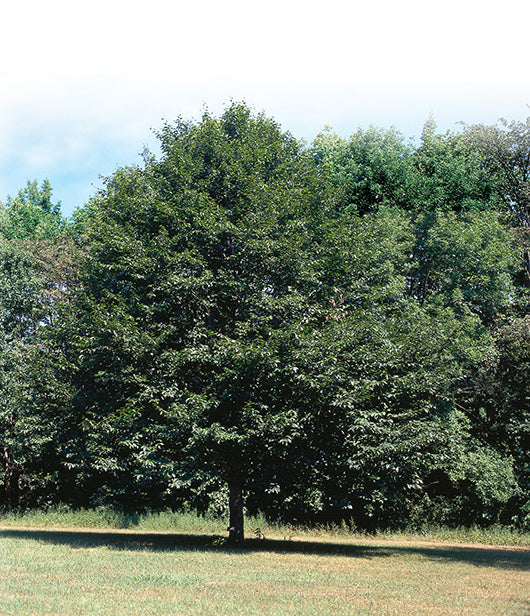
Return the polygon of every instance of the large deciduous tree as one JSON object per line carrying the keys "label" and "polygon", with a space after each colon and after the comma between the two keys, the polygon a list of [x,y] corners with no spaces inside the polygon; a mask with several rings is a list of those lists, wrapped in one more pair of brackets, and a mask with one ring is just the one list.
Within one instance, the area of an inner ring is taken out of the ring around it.
{"label": "large deciduous tree", "polygon": [[286,448],[298,429],[297,414],[285,403],[280,391],[286,386],[283,361],[286,330],[292,331],[311,316],[320,293],[314,265],[316,214],[322,187],[309,158],[297,141],[264,115],[254,115],[244,105],[232,104],[219,119],[206,113],[199,123],[166,124],[160,132],[161,159],[148,158],[144,167],[117,171],[90,205],[87,229],[90,245],[83,294],[74,309],[75,349],[82,359],[77,377],[80,392],[76,400],[84,452],[72,451],[66,454],[81,467],[84,454],[104,479],[115,486],[128,477],[131,497],[147,477],[182,478],[190,464],[195,474],[204,466],[228,482],[230,506],[230,540],[239,541],[243,539],[243,489],[246,479],[261,460]]}

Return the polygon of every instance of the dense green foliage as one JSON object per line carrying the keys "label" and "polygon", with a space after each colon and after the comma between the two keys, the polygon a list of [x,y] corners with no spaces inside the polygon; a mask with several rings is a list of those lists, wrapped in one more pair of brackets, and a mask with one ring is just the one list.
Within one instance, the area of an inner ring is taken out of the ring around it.
{"label": "dense green foliage", "polygon": [[[528,150],[524,126],[466,127],[462,133],[437,134],[433,121],[427,122],[418,146],[404,142],[398,131],[358,130],[349,140],[324,131],[308,149],[270,119],[234,103],[218,118],[206,113],[199,122],[165,124],[159,133],[161,156],[146,155],[141,166],[120,169],[76,216],[76,224],[63,221],[48,184],[31,183],[0,210],[0,383],[0,421],[5,505],[117,506],[127,510],[170,507],[224,513],[229,505],[231,538],[243,538],[243,509],[292,522],[351,522],[366,529],[431,522],[449,524],[529,523],[528,411],[530,404],[527,255],[527,181],[519,153]],[[508,190],[507,180],[514,177],[517,189]]]}
{"label": "dense green foliage", "polygon": [[29,182],[15,199],[10,199],[0,212],[0,426],[4,484],[3,499],[8,508],[21,503],[21,488],[36,495],[36,478],[42,475],[41,457],[53,437],[50,424],[35,405],[35,386],[37,382],[46,383],[50,393],[52,389],[42,358],[47,353],[40,342],[40,331],[53,325],[56,314],[56,303],[66,297],[66,272],[71,268],[68,248],[71,244],[65,223],[60,214],[59,204],[51,204],[51,186],[45,181],[39,189],[36,182]]}

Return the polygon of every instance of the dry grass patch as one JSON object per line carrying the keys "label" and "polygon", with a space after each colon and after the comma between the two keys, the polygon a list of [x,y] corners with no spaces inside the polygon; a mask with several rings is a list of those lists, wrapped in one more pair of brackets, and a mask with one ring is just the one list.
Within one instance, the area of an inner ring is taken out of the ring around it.
{"label": "dry grass patch", "polygon": [[441,615],[527,616],[530,606],[528,599],[530,550],[514,548],[454,545],[440,542],[318,538],[251,540],[241,549],[231,549],[217,536],[135,532],[67,531],[9,528],[0,531],[0,613],[4,616],[75,616],[194,615],[288,616]]}

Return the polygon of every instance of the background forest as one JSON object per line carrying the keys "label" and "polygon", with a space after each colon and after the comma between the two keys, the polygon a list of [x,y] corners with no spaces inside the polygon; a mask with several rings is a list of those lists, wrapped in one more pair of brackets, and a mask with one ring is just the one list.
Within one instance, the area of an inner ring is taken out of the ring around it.
{"label": "background forest", "polygon": [[429,119],[417,144],[408,143],[397,130],[360,129],[347,140],[326,129],[308,146],[282,130],[275,121],[235,102],[218,118],[205,113],[200,121],[165,123],[158,133],[161,155],[145,153],[141,165],[119,169],[71,220],[64,219],[48,182],[31,182],[0,208],[0,474],[3,508],[49,507],[63,502],[74,507],[115,507],[126,510],[192,509],[217,515],[230,514],[231,538],[243,538],[243,510],[292,523],[347,522],[366,529],[434,524],[461,525],[502,523],[529,529],[530,333],[530,123],[500,121],[497,126],[467,126],[441,135]]}

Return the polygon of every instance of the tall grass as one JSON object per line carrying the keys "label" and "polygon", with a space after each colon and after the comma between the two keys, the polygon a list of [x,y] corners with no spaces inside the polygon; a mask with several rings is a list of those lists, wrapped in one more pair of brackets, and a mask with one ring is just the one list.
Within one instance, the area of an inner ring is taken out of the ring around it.
{"label": "tall grass", "polygon": [[175,512],[169,511],[141,513],[127,513],[112,509],[73,509],[63,506],[58,506],[42,510],[29,510],[20,512],[16,511],[0,514],[0,525],[6,527],[51,528],[55,527],[68,528],[119,529],[131,529],[157,531],[168,531],[210,533],[218,533],[224,530],[222,520],[201,516],[194,512]]}
{"label": "tall grass", "polygon": [[376,535],[380,538],[401,539],[399,538],[416,540],[421,539],[432,541],[437,541],[489,545],[520,546],[530,546],[530,533],[504,526],[496,525],[484,528],[478,526],[453,528],[444,526],[435,526],[431,525],[419,529],[395,531],[379,531]]}
{"label": "tall grass", "polygon": [[[71,509],[65,506],[58,506],[44,510],[32,510],[17,512],[0,513],[0,527],[51,528],[122,529],[190,534],[200,534],[225,535],[227,530],[227,520],[200,515],[194,511],[176,512],[168,510],[156,512],[138,513],[126,513],[111,509]],[[280,537],[284,539],[302,538],[306,539],[336,537],[378,538],[384,540],[417,540],[513,546],[530,546],[530,533],[516,530],[504,526],[451,528],[439,526],[427,526],[419,529],[401,530],[382,530],[368,534],[345,525],[328,525],[309,528],[272,522],[262,516],[246,517],[246,537],[257,538]]]}

